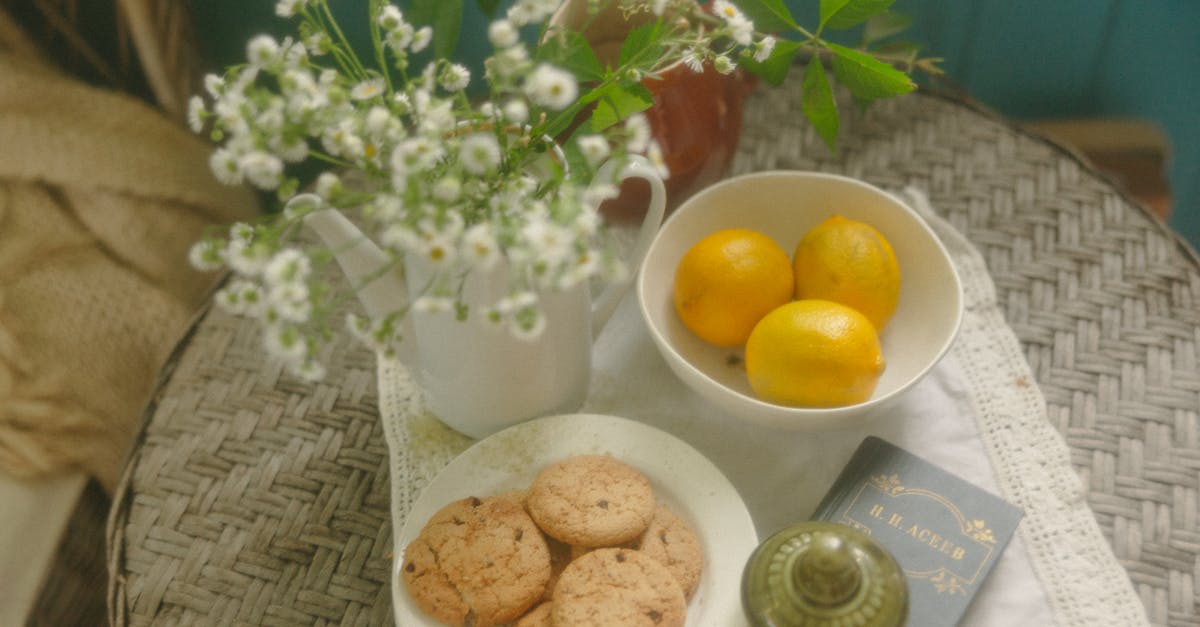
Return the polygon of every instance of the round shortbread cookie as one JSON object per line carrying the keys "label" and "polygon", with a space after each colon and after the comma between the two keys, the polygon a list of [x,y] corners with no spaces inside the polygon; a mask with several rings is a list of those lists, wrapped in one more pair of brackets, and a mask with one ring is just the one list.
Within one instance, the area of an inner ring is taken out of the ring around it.
{"label": "round shortbread cookie", "polygon": [[546,533],[563,542],[584,547],[612,546],[634,539],[646,529],[652,519],[656,505],[654,494],[648,480],[632,467],[608,455],[580,455],[565,459],[542,470],[535,478],[529,488],[526,504],[530,515]]}
{"label": "round shortbread cookie", "polygon": [[636,549],[656,559],[666,566],[679,583],[687,598],[691,597],[699,582],[704,562],[703,553],[699,539],[692,528],[684,521],[664,506],[660,505],[656,510],[654,518],[645,532],[634,545]]}
{"label": "round shortbread cookie", "polygon": [[552,612],[553,624],[581,627],[680,627],[685,623],[686,601],[678,583],[665,566],[646,554],[624,548],[604,548],[592,551],[574,560],[561,575],[555,588]]}
{"label": "round shortbread cookie", "polygon": [[550,575],[550,555],[543,535],[517,499],[510,494],[483,499],[471,497],[450,503],[432,516],[414,540],[405,549],[402,573],[406,588],[418,606],[434,618],[448,625],[471,625],[478,627],[501,624],[514,620],[541,599]]}

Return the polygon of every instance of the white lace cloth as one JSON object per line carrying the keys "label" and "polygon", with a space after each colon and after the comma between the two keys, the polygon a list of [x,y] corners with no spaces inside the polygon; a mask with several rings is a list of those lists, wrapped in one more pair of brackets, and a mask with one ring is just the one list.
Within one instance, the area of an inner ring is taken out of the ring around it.
{"label": "white lace cloth", "polygon": [[[1071,466],[1067,444],[1047,420],[1045,404],[1017,340],[998,310],[994,287],[980,254],[953,226],[936,216],[919,190],[908,190],[907,196],[948,248],[964,284],[966,309],[960,335],[943,361],[896,405],[892,416],[878,418],[862,428],[832,433],[807,434],[769,430],[733,419],[710,407],[673,376],[652,345],[631,293],[627,296],[596,343],[593,358],[595,369],[590,396],[580,411],[630,417],[665,430],[690,443],[722,469],[746,502],[761,538],[790,523],[808,518],[823,494],[865,435],[878,435],[1014,503],[1026,512],[1020,527],[964,617],[962,625],[1148,625],[1143,606],[1085,502],[1082,484]],[[410,506],[435,474],[473,441],[440,425],[421,405],[419,391],[400,360],[379,360],[380,409],[391,456],[392,513],[394,529],[400,529]]]}

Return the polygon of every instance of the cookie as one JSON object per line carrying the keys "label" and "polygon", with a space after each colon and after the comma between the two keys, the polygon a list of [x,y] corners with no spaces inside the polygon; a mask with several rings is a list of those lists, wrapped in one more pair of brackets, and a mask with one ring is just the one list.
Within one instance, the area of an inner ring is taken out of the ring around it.
{"label": "cookie", "polygon": [[700,541],[691,526],[664,506],[660,504],[650,525],[634,546],[638,550],[654,558],[667,567],[683,589],[686,598],[690,598],[698,585],[703,567],[704,559]]}
{"label": "cookie", "polygon": [[565,459],[542,470],[530,485],[526,502],[527,509],[537,524],[549,535],[565,543],[585,547],[613,546],[634,539],[646,529],[653,517],[656,503],[649,481],[640,473],[628,465],[608,455],[580,455]]}
{"label": "cookie", "polygon": [[555,587],[552,611],[553,625],[610,627],[681,627],[685,622],[686,604],[682,589],[666,567],[653,558],[638,551],[621,548],[605,548],[592,551],[576,559],[564,570]]}
{"label": "cookie", "polygon": [[550,555],[545,539],[518,499],[511,495],[483,498],[470,497],[450,503],[432,516],[417,536],[405,549],[402,577],[409,594],[423,611],[445,624],[480,627],[505,623],[516,619],[541,599],[550,575]]}
{"label": "cookie", "polygon": [[514,623],[513,627],[552,627],[553,625],[551,613],[553,604],[549,600],[538,605],[524,615]]}

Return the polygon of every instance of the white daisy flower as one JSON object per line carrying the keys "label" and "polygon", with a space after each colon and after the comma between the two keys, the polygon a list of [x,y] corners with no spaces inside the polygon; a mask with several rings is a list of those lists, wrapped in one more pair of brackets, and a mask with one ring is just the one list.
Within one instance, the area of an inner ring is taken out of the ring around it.
{"label": "white daisy flower", "polygon": [[744,16],[737,7],[727,0],[714,0],[712,7],[712,12],[727,22],[731,20],[740,19],[744,19]]}
{"label": "white daisy flower", "polygon": [[462,185],[459,179],[453,176],[447,176],[438,180],[434,185],[432,190],[432,194],[434,198],[445,203],[451,203],[459,199],[461,195]]}
{"label": "white daisy flower", "polygon": [[316,194],[325,199],[329,199],[336,193],[340,192],[343,188],[340,178],[335,174],[331,172],[322,172],[317,178],[314,184],[314,190]]}
{"label": "white daisy flower", "polygon": [[194,244],[189,251],[189,262],[195,269],[206,272],[214,271],[220,269],[224,263],[224,248],[220,242],[213,240],[203,240]]}
{"label": "white daisy flower", "polygon": [[229,232],[229,242],[239,242],[245,244],[251,243],[254,239],[254,227],[244,222],[238,222],[231,225]]}
{"label": "white daisy flower", "polygon": [[526,79],[525,91],[532,101],[551,110],[560,110],[564,109],[574,102],[578,94],[578,85],[573,75],[568,71],[543,63],[536,68]]}
{"label": "white daisy flower", "polygon": [[382,10],[378,18],[378,24],[386,30],[393,30],[405,23],[403,17],[402,13],[399,8],[393,5],[387,5]]}
{"label": "white daisy flower", "polygon": [[351,89],[350,96],[353,100],[359,101],[371,99],[382,95],[385,90],[385,81],[381,78],[375,78],[363,81],[357,84]]}
{"label": "white daisy flower", "polygon": [[226,263],[236,272],[245,276],[259,276],[271,258],[263,245],[234,240],[229,243],[225,253]]}
{"label": "white daisy flower", "polygon": [[434,136],[440,136],[454,129],[458,122],[453,109],[453,101],[445,100],[428,107],[421,115],[419,127],[421,131]]}
{"label": "white daisy flower", "polygon": [[599,266],[598,258],[594,251],[589,250],[579,254],[575,257],[574,261],[558,279],[556,287],[560,290],[568,290],[585,281],[597,273]]}
{"label": "white daisy flower", "polygon": [[442,145],[424,137],[414,137],[401,142],[394,150],[391,157],[391,165],[394,173],[405,175],[416,170],[422,170],[432,166],[445,155]]}
{"label": "white daisy flower", "polygon": [[387,131],[392,120],[391,112],[386,107],[379,105],[374,105],[368,111],[364,118],[364,130],[369,134],[376,137],[382,137]]}
{"label": "white daisy flower", "polygon": [[714,57],[713,61],[714,67],[718,73],[725,75],[731,74],[736,68],[736,64],[728,57],[722,54]]}
{"label": "white daisy flower", "polygon": [[450,64],[443,69],[438,78],[440,86],[447,91],[454,92],[465,89],[469,85],[470,79],[470,72],[466,67],[460,64]]}
{"label": "white daisy flower", "polygon": [[393,107],[397,115],[405,115],[412,111],[412,104],[408,95],[402,92],[396,92],[393,97]]}
{"label": "white daisy flower", "polygon": [[227,312],[236,315],[256,315],[263,302],[261,287],[254,283],[243,279],[236,279],[231,281],[214,295],[218,305]]}
{"label": "white daisy flower", "polygon": [[471,174],[482,175],[492,171],[501,164],[501,150],[496,137],[488,133],[476,133],[464,138],[459,150],[459,159],[464,168]]}
{"label": "white daisy flower", "polygon": [[492,22],[489,26],[488,33],[489,42],[496,48],[506,48],[515,45],[519,40],[519,32],[515,26],[511,21],[505,19],[501,19]]}
{"label": "white daisy flower", "polygon": [[294,163],[301,162],[309,156],[309,147],[307,142],[303,137],[297,136],[286,137],[284,136],[279,136],[272,139],[269,143],[272,150],[282,159],[287,162]]}
{"label": "white daisy flower", "polygon": [[287,68],[294,69],[303,66],[308,59],[308,51],[306,45],[302,42],[291,42],[290,37],[285,40],[286,45],[283,57],[284,64]]}
{"label": "white daisy flower", "polygon": [[525,124],[529,118],[529,112],[528,107],[523,100],[513,99],[506,103],[503,108],[504,116],[505,119],[517,124]]}
{"label": "white daisy flower", "polygon": [[293,17],[301,9],[305,6],[307,0],[279,0],[275,6],[275,13],[278,17],[287,18]]}
{"label": "white daisy flower", "polygon": [[443,268],[452,267],[457,257],[457,252],[451,239],[441,234],[434,234],[423,239],[419,255],[433,268]]}
{"label": "white daisy flower", "polygon": [[462,239],[463,254],[472,266],[481,271],[486,272],[494,268],[501,258],[501,252],[492,227],[486,223],[479,223],[467,229]]}
{"label": "white daisy flower", "polygon": [[422,51],[428,46],[432,39],[433,32],[431,26],[424,26],[415,32],[410,48],[415,53],[419,53]]}
{"label": "white daisy flower", "polygon": [[681,60],[683,64],[696,73],[702,73],[704,70],[704,63],[705,53],[701,50],[697,48],[691,48],[684,56]]}
{"label": "white daisy flower", "polygon": [[579,137],[578,142],[579,148],[589,165],[594,167],[606,159],[607,159],[611,152],[609,143],[607,139],[600,135],[593,134]]}
{"label": "white daisy flower", "polygon": [[240,157],[238,161],[238,165],[245,179],[257,187],[264,190],[274,190],[282,183],[283,163],[281,159],[274,155],[263,151],[252,151]]}
{"label": "white daisy flower", "polygon": [[753,41],[754,26],[752,22],[743,17],[727,20],[726,25],[732,39],[742,46],[750,46]]}
{"label": "white daisy flower", "polygon": [[755,43],[753,56],[754,60],[761,63],[766,61],[770,56],[777,42],[775,36],[767,35]]}
{"label": "white daisy flower", "polygon": [[400,54],[407,48],[414,43],[415,37],[415,28],[410,24],[406,23],[402,23],[395,28],[388,30],[385,36],[385,42],[396,54]]}
{"label": "white daisy flower", "polygon": [[205,89],[212,98],[218,98],[225,92],[225,83],[224,78],[216,74],[205,74],[204,81],[204,85]]}
{"label": "white daisy flower", "polygon": [[264,345],[269,354],[287,363],[299,363],[308,357],[308,348],[302,333],[296,326],[281,324],[270,324],[266,330],[264,337]]}
{"label": "white daisy flower", "polygon": [[648,120],[643,113],[636,113],[627,118],[624,124],[624,128],[628,136],[626,147],[631,153],[644,153],[652,137],[652,131]]}
{"label": "white daisy flower", "polygon": [[533,220],[521,228],[521,235],[523,240],[532,251],[536,251],[537,260],[553,265],[557,265],[569,257],[571,253],[571,246],[574,240],[570,232],[564,227],[546,220]]}
{"label": "white daisy flower", "polygon": [[264,268],[263,274],[265,279],[273,285],[303,284],[311,272],[311,263],[308,257],[298,249],[286,248],[274,254]]}
{"label": "white daisy flower", "polygon": [[238,157],[227,148],[218,148],[210,155],[209,164],[214,176],[222,183],[228,185],[237,185],[243,182],[243,177]]}
{"label": "white daisy flower", "polygon": [[246,53],[247,60],[253,68],[264,68],[269,66],[276,62],[279,57],[280,49],[278,42],[272,37],[268,35],[258,35],[249,40],[247,44]]}
{"label": "white daisy flower", "polygon": [[268,293],[267,298],[269,304],[277,313],[280,319],[295,323],[302,323],[308,320],[312,312],[312,305],[309,299],[309,291],[303,283],[289,283],[273,286]]}
{"label": "white daisy flower", "polygon": [[195,133],[199,133],[203,130],[204,124],[204,116],[206,112],[205,105],[203,98],[198,95],[193,95],[188,102],[187,118],[190,129]]}

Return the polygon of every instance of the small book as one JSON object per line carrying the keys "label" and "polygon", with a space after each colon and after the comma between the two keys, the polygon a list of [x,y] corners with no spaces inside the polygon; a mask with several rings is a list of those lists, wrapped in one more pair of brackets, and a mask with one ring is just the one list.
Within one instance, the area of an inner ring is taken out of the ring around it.
{"label": "small book", "polygon": [[890,552],[907,576],[910,606],[908,624],[933,627],[956,625],[1008,542],[1024,513],[1019,508],[919,457],[875,436],[865,438],[818,506],[812,518],[850,525],[871,536]]}

